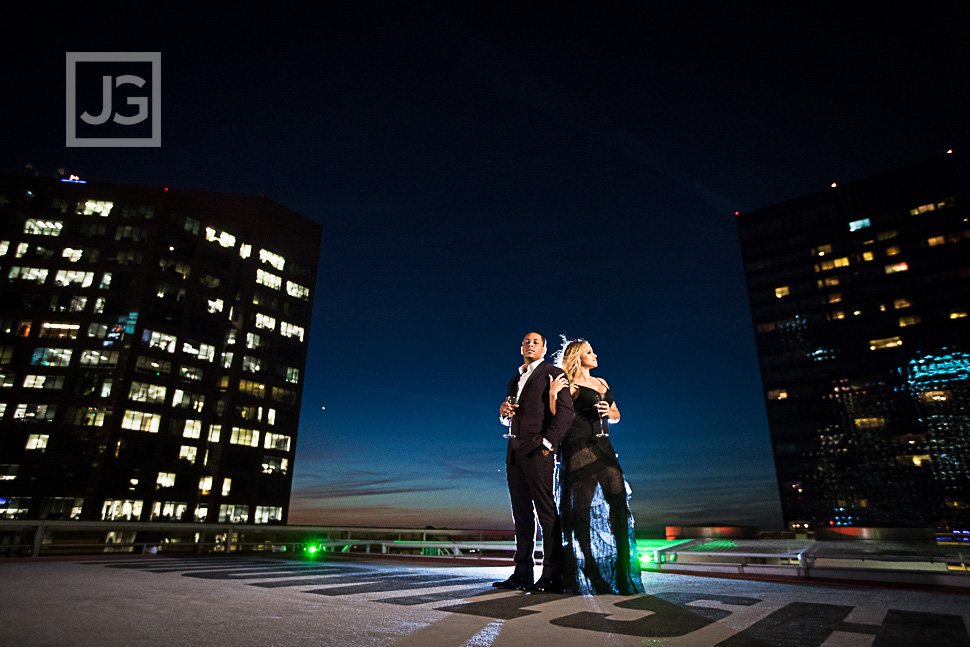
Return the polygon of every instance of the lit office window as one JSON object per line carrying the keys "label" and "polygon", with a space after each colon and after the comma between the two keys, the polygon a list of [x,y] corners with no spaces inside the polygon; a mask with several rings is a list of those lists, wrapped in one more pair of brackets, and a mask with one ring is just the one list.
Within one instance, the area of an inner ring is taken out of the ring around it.
{"label": "lit office window", "polygon": [[191,408],[193,411],[200,412],[203,410],[205,395],[186,391],[182,389],[175,389],[172,401],[172,406],[182,408]]}
{"label": "lit office window", "polygon": [[264,449],[274,449],[284,451],[290,451],[291,436],[267,432],[265,435],[264,440]]}
{"label": "lit office window", "polygon": [[176,502],[172,501],[160,502],[156,501],[153,505],[150,520],[158,519],[169,520],[181,520],[187,509],[187,504],[182,502]]}
{"label": "lit office window", "polygon": [[921,317],[917,315],[901,317],[897,320],[900,327],[912,326],[921,323]]}
{"label": "lit office window", "polygon": [[23,388],[49,389],[54,390],[60,389],[63,387],[65,376],[39,375],[27,375],[24,380],[23,384]]}
{"label": "lit office window", "polygon": [[206,236],[206,240],[212,242],[217,242],[221,247],[228,248],[234,247],[235,243],[235,238],[234,236],[223,231],[219,231],[210,227],[205,228]]}
{"label": "lit office window", "polygon": [[263,371],[266,367],[266,362],[265,362],[259,358],[243,355],[242,357],[241,370],[252,373],[258,373]]}
{"label": "lit office window", "polygon": [[199,490],[202,495],[206,495],[210,494],[212,489],[213,483],[213,476],[204,476],[200,478],[199,485]]}
{"label": "lit office window", "polygon": [[941,390],[934,390],[932,391],[925,391],[920,396],[920,400],[925,403],[930,404],[942,403],[947,401],[950,394],[949,391]]}
{"label": "lit office window", "polygon": [[121,427],[125,429],[140,431],[144,431],[150,433],[157,433],[159,430],[161,415],[131,410],[126,410],[122,422]]}
{"label": "lit office window", "polygon": [[901,262],[894,264],[885,266],[885,273],[888,274],[903,272],[909,270],[907,262]]}
{"label": "lit office window", "polygon": [[221,433],[221,425],[217,424],[211,424],[208,437],[209,442],[218,443],[220,439]]}
{"label": "lit office window", "polygon": [[215,299],[213,300],[207,300],[208,310],[209,313],[213,313],[222,312],[224,307],[224,303],[222,299]]}
{"label": "lit office window", "polygon": [[253,447],[257,447],[259,434],[258,430],[234,427],[233,428],[229,443]]}
{"label": "lit office window", "polygon": [[265,394],[265,384],[243,379],[240,379],[238,385],[238,390],[242,393],[255,397],[263,397]]}
{"label": "lit office window", "polygon": [[202,381],[204,373],[202,369],[183,365],[179,367],[178,374],[182,379],[194,381]]}
{"label": "lit office window", "polygon": [[790,295],[790,290],[788,286],[783,286],[781,287],[775,288],[775,294],[776,298],[781,298]]}
{"label": "lit office window", "polygon": [[88,366],[102,368],[113,368],[117,366],[119,355],[118,351],[82,350],[79,363],[84,366]]}
{"label": "lit office window", "polygon": [[770,400],[782,400],[788,398],[788,394],[786,390],[782,389],[776,389],[767,391],[767,398]]}
{"label": "lit office window", "polygon": [[848,257],[844,257],[833,260],[834,267],[847,267],[850,263]]}
{"label": "lit office window", "polygon": [[304,337],[305,331],[303,327],[281,321],[280,334],[284,337],[297,337],[301,342],[304,341]]}
{"label": "lit office window", "polygon": [[910,466],[919,467],[931,464],[932,462],[931,456],[926,454],[920,455],[905,455],[897,456],[896,459],[899,464],[905,466]]}
{"label": "lit office window", "polygon": [[26,515],[28,511],[28,505],[30,501],[30,497],[4,497],[0,499],[0,518],[13,519],[20,518]]}
{"label": "lit office window", "polygon": [[885,418],[877,417],[868,417],[866,418],[858,418],[854,419],[854,423],[857,428],[863,429],[880,428],[885,427],[886,422]]}
{"label": "lit office window", "polygon": [[894,309],[901,309],[911,307],[912,303],[908,299],[904,298],[894,299]]}
{"label": "lit office window", "polygon": [[282,278],[271,273],[265,271],[261,269],[257,269],[257,283],[278,290],[282,287]]}
{"label": "lit office window", "polygon": [[49,272],[47,268],[36,268],[12,266],[8,273],[8,278],[12,280],[32,281],[41,284],[45,282]]}
{"label": "lit office window", "polygon": [[104,426],[105,422],[110,420],[113,413],[113,407],[70,407],[65,418],[65,422],[69,424],[74,424],[80,426],[89,426],[100,427]]}
{"label": "lit office window", "polygon": [[135,381],[132,382],[129,394],[129,399],[134,401],[152,403],[164,403],[166,399],[166,386]]}
{"label": "lit office window", "polygon": [[929,203],[927,204],[921,205],[910,210],[909,213],[914,216],[931,211],[936,210],[936,203]]}
{"label": "lit office window", "polygon": [[139,520],[142,513],[143,505],[143,501],[139,500],[106,500],[103,505],[102,510],[102,520]]}
{"label": "lit office window", "polygon": [[968,313],[965,311],[952,311],[949,315],[949,319],[956,319],[968,317]]}
{"label": "lit office window", "polygon": [[901,346],[903,342],[899,336],[895,336],[893,337],[870,340],[870,350],[893,348]]}
{"label": "lit office window", "polygon": [[167,472],[159,472],[156,481],[156,485],[160,488],[173,487],[175,483],[176,474]]}
{"label": "lit office window", "polygon": [[241,244],[239,252],[241,258],[245,259],[250,257],[251,255],[252,246],[249,244]]}
{"label": "lit office window", "polygon": [[928,245],[931,247],[945,244],[946,240],[944,236],[935,236],[937,237],[932,237],[927,240]]}
{"label": "lit office window", "polygon": [[282,507],[260,506],[256,506],[256,512],[254,518],[254,523],[258,524],[263,523],[267,523],[282,520]]}
{"label": "lit office window", "polygon": [[830,293],[827,299],[828,303],[837,303],[842,301],[842,293]]}
{"label": "lit office window", "polygon": [[108,217],[114,205],[113,202],[107,201],[101,201],[89,200],[78,204],[77,215],[98,215],[102,217]]}
{"label": "lit office window", "polygon": [[897,246],[893,246],[886,248],[885,253],[886,256],[894,256],[900,254],[900,248]]}
{"label": "lit office window", "polygon": [[281,256],[264,249],[261,249],[259,253],[260,263],[268,263],[276,269],[280,271],[284,270],[285,259]]}
{"label": "lit office window", "polygon": [[202,360],[211,362],[214,358],[215,351],[215,347],[210,345],[204,344],[190,340],[183,341],[183,352],[196,356]]}
{"label": "lit office window", "polygon": [[309,296],[309,289],[303,286],[287,280],[286,285],[286,290],[288,295],[304,300],[308,300]]}
{"label": "lit office window", "polygon": [[183,437],[188,438],[197,439],[201,437],[201,432],[202,424],[201,420],[196,420],[190,419],[185,421],[183,431]]}
{"label": "lit office window", "polygon": [[56,236],[60,235],[63,229],[63,221],[55,221],[35,219],[28,219],[25,223],[23,233],[28,234],[51,236]]}
{"label": "lit office window", "polygon": [[25,449],[30,450],[38,450],[42,451],[46,449],[49,439],[49,435],[45,434],[29,434],[26,444]]}
{"label": "lit office window", "polygon": [[850,222],[849,227],[850,231],[855,231],[861,229],[866,228],[870,226],[870,219],[866,218]]}
{"label": "lit office window", "polygon": [[156,348],[171,353],[175,353],[177,336],[158,332],[145,329],[142,338],[142,343],[147,345],[151,348]]}
{"label": "lit office window", "polygon": [[288,471],[288,459],[281,457],[264,456],[262,463],[262,472],[265,474],[271,474],[275,473],[286,474]]}
{"label": "lit office window", "polygon": [[40,366],[67,366],[70,362],[73,352],[71,349],[57,348],[47,348],[39,347],[34,350],[32,357],[31,365]]}
{"label": "lit office window", "polygon": [[255,324],[257,328],[273,330],[275,329],[276,322],[275,318],[264,315],[260,313],[256,313]]}
{"label": "lit office window", "polygon": [[5,256],[9,248],[10,242],[11,241],[0,241],[0,256]]}
{"label": "lit office window", "polygon": [[193,446],[182,445],[180,448],[179,459],[188,461],[190,463],[194,464],[197,458],[198,448]]}
{"label": "lit office window", "polygon": [[224,504],[220,506],[219,518],[219,522],[246,523],[249,517],[249,505],[238,505]]}
{"label": "lit office window", "polygon": [[168,273],[176,275],[186,280],[191,274],[191,266],[184,262],[167,259],[160,259],[159,264],[160,268],[163,273]]}
{"label": "lit office window", "polygon": [[204,522],[207,520],[208,512],[208,505],[197,505],[195,511],[195,520],[198,522]]}
{"label": "lit office window", "polygon": [[822,256],[831,253],[832,249],[831,245],[821,245],[813,250],[813,255]]}
{"label": "lit office window", "polygon": [[228,496],[231,490],[231,479],[226,477],[223,481],[222,488],[221,492],[222,496]]}
{"label": "lit office window", "polygon": [[875,256],[873,252],[869,251],[865,251],[867,252],[863,252],[862,257],[863,261],[870,261],[874,260]]}
{"label": "lit office window", "polygon": [[41,327],[38,337],[44,338],[65,339],[76,339],[80,328],[80,324],[73,323],[53,322],[44,322]]}

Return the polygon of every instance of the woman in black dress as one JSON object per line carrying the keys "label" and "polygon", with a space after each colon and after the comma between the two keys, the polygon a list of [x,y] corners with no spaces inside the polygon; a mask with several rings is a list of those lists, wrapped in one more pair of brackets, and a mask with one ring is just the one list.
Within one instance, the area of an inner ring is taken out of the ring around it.
{"label": "woman in black dress", "polygon": [[559,361],[566,375],[551,381],[549,398],[554,411],[556,394],[563,388],[569,388],[574,401],[575,417],[571,427],[560,444],[560,512],[565,543],[565,590],[581,594],[614,593],[628,595],[644,592],[628,500],[628,488],[609,437],[609,425],[619,421],[620,415],[609,386],[604,379],[590,376],[590,370],[598,366],[597,358],[588,342],[580,340],[569,343]]}

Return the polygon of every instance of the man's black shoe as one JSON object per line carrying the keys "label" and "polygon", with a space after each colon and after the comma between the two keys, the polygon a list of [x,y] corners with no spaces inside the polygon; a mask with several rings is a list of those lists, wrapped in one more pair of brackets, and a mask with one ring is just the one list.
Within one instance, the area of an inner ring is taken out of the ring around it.
{"label": "man's black shoe", "polygon": [[527,576],[513,575],[506,580],[501,582],[495,582],[491,585],[496,588],[515,590],[524,588],[533,584],[533,578]]}
{"label": "man's black shoe", "polygon": [[543,576],[533,584],[530,584],[523,587],[526,591],[534,593],[563,593],[564,591],[563,583],[561,579],[554,579]]}

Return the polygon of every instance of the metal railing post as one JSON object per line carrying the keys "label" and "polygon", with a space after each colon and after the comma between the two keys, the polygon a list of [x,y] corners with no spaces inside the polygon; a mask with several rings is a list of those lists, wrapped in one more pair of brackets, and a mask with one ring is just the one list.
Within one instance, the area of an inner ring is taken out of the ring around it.
{"label": "metal railing post", "polygon": [[44,535],[46,530],[44,521],[38,521],[33,543],[32,554],[33,558],[39,557]]}

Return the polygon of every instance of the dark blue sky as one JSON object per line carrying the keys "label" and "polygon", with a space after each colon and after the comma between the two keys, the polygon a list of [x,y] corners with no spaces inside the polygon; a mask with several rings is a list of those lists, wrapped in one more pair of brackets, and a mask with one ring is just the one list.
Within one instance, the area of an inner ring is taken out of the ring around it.
{"label": "dark blue sky", "polygon": [[[366,3],[283,16],[254,13],[167,16],[144,10],[107,17],[80,10],[60,13],[51,8],[5,23],[0,172],[22,173],[27,163],[44,176],[62,167],[85,178],[125,183],[262,194],[323,224],[324,234],[296,463],[291,522],[324,524],[493,527],[510,525],[497,409],[526,331],[590,339],[624,416],[612,436],[634,493],[633,506],[639,526],[713,521],[780,527],[781,520],[733,212],[750,210],[940,154],[967,150],[969,105],[965,69],[970,51],[966,3],[877,14],[835,5],[773,5],[766,11],[642,8],[634,12],[600,9],[455,9],[448,3]],[[64,147],[64,72],[66,51],[160,51],[162,55],[162,148],[86,149]]]}

